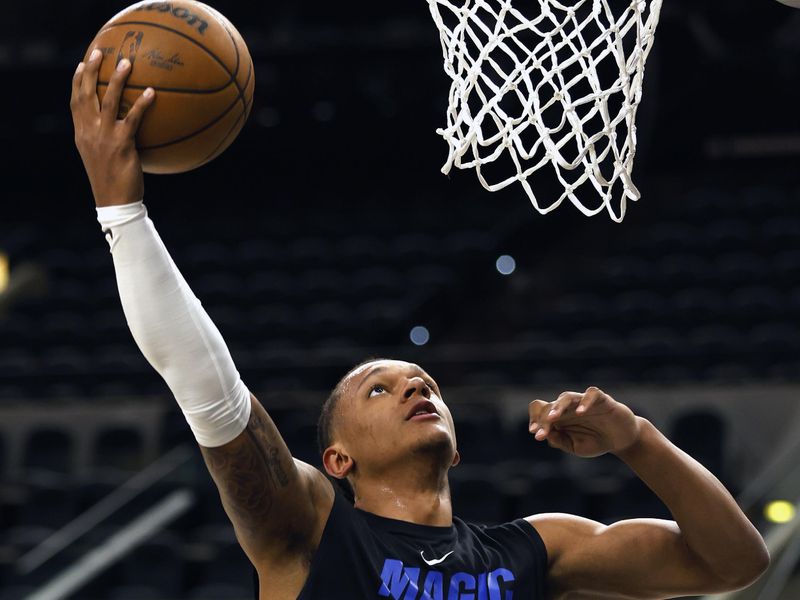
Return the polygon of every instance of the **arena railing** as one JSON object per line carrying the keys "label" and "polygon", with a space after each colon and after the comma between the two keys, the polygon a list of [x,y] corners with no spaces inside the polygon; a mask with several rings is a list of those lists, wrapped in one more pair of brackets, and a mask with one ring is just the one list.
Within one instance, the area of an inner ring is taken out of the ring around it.
{"label": "arena railing", "polygon": [[[14,568],[20,576],[27,577],[51,561],[73,543],[100,525],[155,485],[191,461],[194,454],[191,445],[183,444],[172,449],[115,489],[101,500],[48,537],[18,560]],[[44,594],[41,598],[56,598],[64,595],[50,595],[54,590],[60,593],[78,584],[82,585],[176,518],[194,504],[194,496],[187,488],[174,491],[123,527],[97,549],[104,548],[102,555],[93,551],[80,559],[46,584],[40,591]]]}

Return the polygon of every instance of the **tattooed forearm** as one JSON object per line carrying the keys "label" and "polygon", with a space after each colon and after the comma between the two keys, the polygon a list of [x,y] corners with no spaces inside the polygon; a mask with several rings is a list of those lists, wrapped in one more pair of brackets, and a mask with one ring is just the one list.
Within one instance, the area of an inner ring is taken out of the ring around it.
{"label": "tattooed forearm", "polygon": [[252,414],[244,433],[231,442],[219,448],[202,448],[204,459],[217,486],[227,512],[241,534],[253,535],[269,529],[270,521],[277,518],[272,514],[277,494],[292,483],[297,474],[293,461],[273,422],[260,405],[254,404]]}

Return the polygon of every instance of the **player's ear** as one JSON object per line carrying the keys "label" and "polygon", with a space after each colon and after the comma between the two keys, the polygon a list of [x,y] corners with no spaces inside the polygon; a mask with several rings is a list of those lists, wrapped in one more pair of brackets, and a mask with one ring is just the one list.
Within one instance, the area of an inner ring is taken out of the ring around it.
{"label": "player's ear", "polygon": [[324,451],[322,457],[322,461],[326,472],[332,477],[339,479],[345,479],[354,466],[354,461],[339,444],[335,444]]}
{"label": "player's ear", "polygon": [[454,454],[453,460],[451,466],[452,467],[453,467],[457,466],[460,462],[461,458],[460,457],[460,453],[456,450]]}

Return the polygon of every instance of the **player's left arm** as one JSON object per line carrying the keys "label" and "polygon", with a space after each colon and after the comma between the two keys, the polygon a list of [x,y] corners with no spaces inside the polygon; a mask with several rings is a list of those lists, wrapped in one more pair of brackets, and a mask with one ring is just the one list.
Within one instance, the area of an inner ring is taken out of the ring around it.
{"label": "player's left arm", "polygon": [[634,415],[630,409],[596,388],[589,388],[585,393],[565,392],[554,402],[533,401],[529,407],[530,429],[537,440],[581,457],[591,457],[611,452],[625,462],[665,503],[675,520],[638,519],[622,521],[609,526],[575,516],[554,514],[536,515],[528,518],[543,538],[548,551],[550,588],[552,598],[608,597],[649,599],[721,592],[745,587],[757,579],[769,565],[769,554],[762,538],[718,479],[699,463],[667,440],[649,421]]}

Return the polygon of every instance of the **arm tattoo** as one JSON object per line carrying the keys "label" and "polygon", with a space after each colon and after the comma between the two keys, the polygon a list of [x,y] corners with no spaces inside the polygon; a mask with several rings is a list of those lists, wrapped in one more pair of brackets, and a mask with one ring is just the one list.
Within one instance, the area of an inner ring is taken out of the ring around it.
{"label": "arm tattoo", "polygon": [[293,461],[273,422],[262,410],[254,410],[243,435],[228,444],[218,448],[200,447],[209,470],[219,490],[224,505],[234,525],[250,536],[268,527],[274,503],[276,492],[288,486],[296,476]]}

